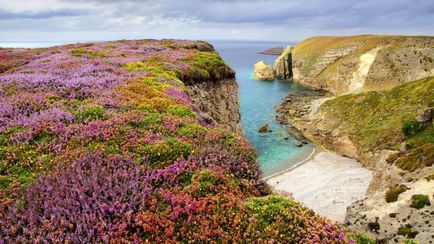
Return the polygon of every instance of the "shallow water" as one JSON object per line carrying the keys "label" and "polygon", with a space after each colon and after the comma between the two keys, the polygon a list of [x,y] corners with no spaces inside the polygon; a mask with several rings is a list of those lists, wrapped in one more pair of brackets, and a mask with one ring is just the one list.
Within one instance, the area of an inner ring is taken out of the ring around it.
{"label": "shallow water", "polygon": [[[306,158],[313,150],[313,145],[306,145],[300,148],[293,145],[295,141],[280,124],[275,121],[276,112],[275,107],[280,104],[283,98],[289,93],[301,90],[307,89],[292,82],[277,80],[271,82],[267,81],[257,81],[253,79],[253,66],[258,60],[263,60],[268,64],[274,63],[277,56],[265,55],[258,54],[258,52],[266,48],[278,46],[287,46],[287,43],[241,42],[227,42],[219,41],[212,43],[223,58],[236,72],[237,81],[240,87],[239,93],[240,99],[241,122],[243,130],[247,138],[257,151],[259,160],[264,176],[268,176],[286,169],[292,166],[296,163]],[[260,135],[257,130],[266,123],[269,125],[273,132],[265,135]]]}

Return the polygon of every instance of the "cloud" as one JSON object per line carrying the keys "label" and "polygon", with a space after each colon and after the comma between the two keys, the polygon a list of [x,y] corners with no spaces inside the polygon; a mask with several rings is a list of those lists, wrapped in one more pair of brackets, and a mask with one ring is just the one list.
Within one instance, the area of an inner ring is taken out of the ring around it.
{"label": "cloud", "polygon": [[86,14],[88,11],[69,9],[50,10],[46,11],[34,12],[29,11],[15,12],[8,11],[0,8],[0,20],[21,19],[47,19],[57,17],[65,17],[78,16]]}
{"label": "cloud", "polygon": [[419,34],[434,35],[434,30],[431,23],[434,23],[434,2],[427,0],[329,0],[325,1],[317,0],[161,0],[126,0],[122,1],[108,0],[34,0],[27,4],[22,0],[18,0],[2,4],[5,0],[0,0],[0,6],[4,6],[0,11],[0,39],[23,36],[27,37],[31,34],[57,32],[69,37],[71,32],[81,32],[80,37],[101,39],[105,38],[156,37],[203,39],[222,39],[299,40],[312,35],[329,35],[373,33]]}

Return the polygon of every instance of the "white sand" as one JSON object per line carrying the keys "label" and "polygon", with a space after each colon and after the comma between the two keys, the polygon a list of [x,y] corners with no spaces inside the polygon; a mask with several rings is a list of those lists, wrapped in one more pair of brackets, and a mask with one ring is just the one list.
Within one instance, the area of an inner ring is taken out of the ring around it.
{"label": "white sand", "polygon": [[320,152],[308,161],[284,173],[269,177],[265,180],[276,190],[291,193],[294,199],[303,203],[319,214],[335,221],[343,222],[345,217],[347,207],[357,200],[364,198],[369,184],[372,178],[371,172],[367,169],[363,168],[361,164],[354,160],[329,152]]}

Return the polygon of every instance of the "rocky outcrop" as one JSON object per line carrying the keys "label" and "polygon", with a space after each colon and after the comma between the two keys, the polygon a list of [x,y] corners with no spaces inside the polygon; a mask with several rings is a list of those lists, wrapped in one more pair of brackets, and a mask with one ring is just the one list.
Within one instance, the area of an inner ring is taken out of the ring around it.
{"label": "rocky outcrop", "polygon": [[292,63],[293,79],[298,82],[314,88],[326,90],[336,95],[345,93],[387,89],[410,81],[434,75],[434,37],[398,36],[384,36],[364,35],[362,36],[336,37],[316,37],[308,39],[296,45],[292,50]]}
{"label": "rocky outcrop", "polygon": [[268,65],[263,61],[258,61],[254,66],[254,77],[256,80],[260,80],[269,81],[274,80],[275,76],[274,72],[273,67],[272,65]]}
{"label": "rocky outcrop", "polygon": [[285,50],[276,60],[274,64],[274,66],[276,78],[283,80],[287,80],[292,79],[293,75],[292,70],[292,57],[291,50],[292,52],[292,47],[288,46]]}
{"label": "rocky outcrop", "polygon": [[187,86],[188,95],[192,98],[194,104],[198,106],[201,111],[206,113],[210,116],[220,125],[236,133],[242,133],[240,122],[240,117],[238,93],[238,84],[233,77],[214,81],[197,83]]}
{"label": "rocky outcrop", "polygon": [[[358,201],[347,209],[346,224],[354,231],[367,233],[371,238],[388,243],[400,243],[408,239],[415,239],[422,243],[430,243],[434,238],[433,226],[434,212],[434,181],[427,181],[425,178],[414,182],[407,182],[402,184],[407,190],[400,194],[394,202],[387,202],[385,198],[387,190],[377,192],[362,200]],[[430,205],[424,205],[417,206],[413,204],[415,195],[422,195],[427,197]]]}

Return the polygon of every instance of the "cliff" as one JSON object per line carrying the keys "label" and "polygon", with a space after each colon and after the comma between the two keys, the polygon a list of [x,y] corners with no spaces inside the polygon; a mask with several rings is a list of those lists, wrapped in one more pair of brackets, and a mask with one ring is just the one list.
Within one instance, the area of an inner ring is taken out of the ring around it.
{"label": "cliff", "polygon": [[292,51],[293,47],[288,46],[283,52],[276,60],[274,64],[274,67],[276,78],[283,80],[287,80],[292,79],[293,75],[292,66]]}
{"label": "cliff", "polygon": [[[315,143],[338,154],[357,159],[374,174],[366,199],[360,200],[348,208],[347,225],[356,232],[364,232],[381,242],[393,241],[398,242],[407,239],[414,239],[424,243],[432,240],[431,224],[433,217],[424,213],[433,212],[433,207],[434,143],[433,124],[434,76],[434,37],[388,36],[379,36],[366,35],[345,37],[314,37],[297,44],[291,51],[293,77],[294,81],[319,90],[289,94],[278,110],[283,115],[278,119],[283,123],[288,123],[294,126]],[[281,68],[284,59],[280,58],[276,62]],[[283,76],[287,76],[284,70],[279,72]]]}
{"label": "cliff", "polygon": [[414,36],[385,36],[363,35],[361,36],[333,37],[313,37],[299,43],[292,49],[292,61],[293,79],[297,82],[318,89],[323,89],[336,95],[345,93],[385,89],[400,85],[406,82],[434,75],[434,37]]}
{"label": "cliff", "polygon": [[343,229],[296,202],[270,194],[268,187],[262,180],[254,150],[239,133],[239,119],[237,91],[233,72],[208,43],[197,41],[165,40],[133,40],[69,45],[39,49],[12,49],[0,50],[1,61],[0,82],[0,243],[54,242],[91,243],[119,243],[252,242],[256,241],[289,243],[293,242],[340,243],[349,242],[350,238]]}

